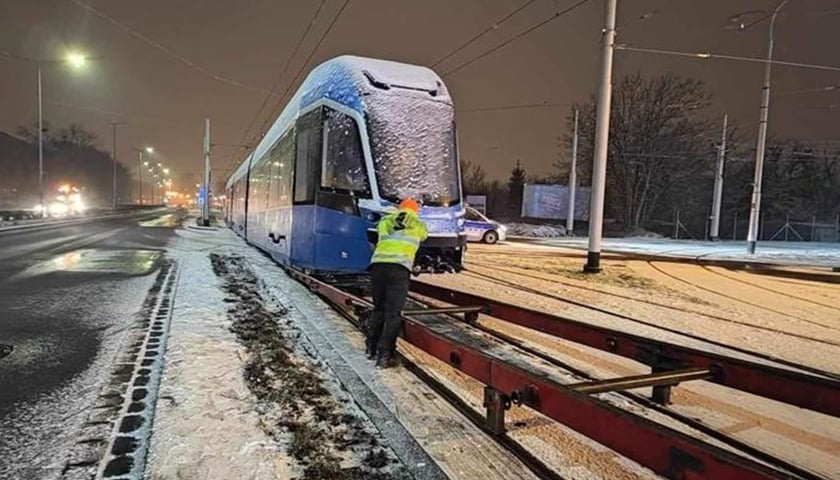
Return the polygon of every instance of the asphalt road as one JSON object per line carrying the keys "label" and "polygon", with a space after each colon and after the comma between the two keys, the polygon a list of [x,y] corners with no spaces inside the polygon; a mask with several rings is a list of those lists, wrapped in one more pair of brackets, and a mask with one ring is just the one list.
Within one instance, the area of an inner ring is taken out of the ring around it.
{"label": "asphalt road", "polygon": [[101,381],[118,352],[122,332],[138,312],[165,255],[166,246],[181,222],[180,213],[160,213],[33,231],[0,233],[0,478],[17,478],[23,472],[42,472],[44,478],[61,463],[60,444],[72,440],[74,425],[83,419],[86,409],[99,392]]}

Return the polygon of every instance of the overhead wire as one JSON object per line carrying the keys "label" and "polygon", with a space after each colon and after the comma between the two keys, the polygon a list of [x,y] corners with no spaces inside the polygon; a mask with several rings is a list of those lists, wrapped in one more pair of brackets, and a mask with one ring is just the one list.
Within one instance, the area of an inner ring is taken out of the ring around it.
{"label": "overhead wire", "polygon": [[512,43],[524,37],[545,25],[566,15],[588,2],[590,0],[580,0],[565,9],[560,11],[530,27],[498,45],[462,63],[441,75],[442,77],[446,77],[486,57]]}
{"label": "overhead wire", "polygon": [[[265,128],[267,124],[277,113],[278,107],[282,109],[284,101],[291,90],[294,86],[306,67],[317,52],[322,44],[344,12],[351,0],[344,0],[343,4],[331,21],[327,28],[323,33],[305,61],[301,65],[295,76],[289,84],[282,95],[280,95],[277,101],[270,111],[271,112],[265,121],[261,125],[256,135],[247,144],[255,148],[254,141]],[[229,165],[227,171],[231,170],[233,166]]]}
{"label": "overhead wire", "polygon": [[573,104],[565,103],[551,103],[546,102],[542,103],[524,104],[501,105],[497,106],[479,107],[460,109],[456,108],[456,113],[490,112],[497,111],[543,108],[551,108],[573,106]]}
{"label": "overhead wire", "polygon": [[283,66],[277,79],[272,85],[267,94],[265,95],[261,104],[253,116],[247,127],[243,131],[240,141],[243,144],[249,132],[267,104],[272,95],[280,84],[293,60],[297,55],[306,37],[314,25],[317,18],[322,10],[326,0],[321,0],[317,8],[311,18],[306,28],[300,36],[291,54],[288,58]]}
{"label": "overhead wire", "polygon": [[840,72],[840,66],[835,66],[814,64],[776,60],[768,60],[765,58],[761,58],[719,54],[708,52],[686,52],[669,50],[646,48],[635,47],[628,45],[617,44],[614,49],[635,52],[648,53],[666,55],[695,58],[704,60],[713,59],[718,59],[759,63],[770,63],[776,65]]}
{"label": "overhead wire", "polygon": [[521,5],[480,32],[467,41],[445,55],[432,64],[430,68],[434,68],[444,62],[487,34],[497,29],[501,25],[521,11],[535,2],[537,0],[529,0]]}
{"label": "overhead wire", "polygon": [[132,36],[161,51],[167,55],[192,69],[201,73],[221,83],[255,92],[272,94],[263,89],[249,85],[233,79],[219,75],[213,72],[166,46],[146,35],[136,30],[108,15],[94,7],[80,0],[68,0],[71,2],[93,14],[103,19]]}

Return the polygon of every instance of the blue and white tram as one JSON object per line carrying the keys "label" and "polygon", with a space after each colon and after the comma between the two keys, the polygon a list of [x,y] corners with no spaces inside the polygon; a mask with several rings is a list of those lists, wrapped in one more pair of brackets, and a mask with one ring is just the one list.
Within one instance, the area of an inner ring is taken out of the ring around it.
{"label": "blue and white tram", "polygon": [[420,246],[414,271],[442,272],[461,269],[466,239],[463,229],[464,207],[462,201],[453,102],[441,79],[429,68],[375,59],[341,55],[318,66],[308,76],[251,155],[246,158],[226,183],[226,220],[232,229],[280,263],[319,273],[358,273],[366,270],[376,238],[376,224],[383,214],[402,198],[411,197],[423,202],[419,213],[429,230],[429,238]]}

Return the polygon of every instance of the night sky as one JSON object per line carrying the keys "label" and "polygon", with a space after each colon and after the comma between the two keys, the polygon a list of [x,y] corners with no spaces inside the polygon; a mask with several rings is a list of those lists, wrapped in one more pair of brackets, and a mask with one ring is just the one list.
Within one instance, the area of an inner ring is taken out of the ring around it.
{"label": "night sky", "polygon": [[[98,58],[82,73],[51,65],[44,70],[44,117],[56,128],[75,121],[98,133],[102,148],[111,151],[111,120],[125,121],[118,135],[118,158],[136,172],[136,155],[130,147],[152,145],[180,176],[200,171],[203,117],[213,118],[213,165],[217,175],[244,155],[233,146],[253,139],[257,129],[245,132],[321,0],[0,0],[0,50],[28,57],[55,58],[71,47]],[[462,158],[482,164],[494,177],[504,178],[518,157],[529,172],[545,174],[560,154],[556,136],[564,132],[570,103],[583,101],[597,89],[600,32],[605,0],[591,1],[445,78],[457,106]],[[527,0],[351,0],[297,81],[322,60],[344,53],[430,65]],[[744,11],[773,9],[776,0],[619,0],[619,42],[647,48],[714,52],[756,57],[765,55],[767,23],[742,32],[725,29],[728,16]],[[615,75],[641,70],[649,75],[670,72],[705,80],[716,100],[708,115],[718,118],[726,110],[746,141],[754,143],[763,65],[719,60],[702,60],[617,51]],[[776,59],[840,66],[840,0],[791,0],[778,20]],[[774,96],[769,129],[773,136],[806,139],[839,139],[840,90],[830,92]],[[0,56],[0,129],[11,133],[19,126],[36,120],[35,70],[32,64]],[[573,4],[574,0],[536,0],[506,23],[435,68],[441,75]],[[774,66],[773,87],[776,93],[840,84],[840,73]],[[343,4],[344,0],[328,0],[276,90],[283,93]],[[126,28],[120,27],[78,5],[84,1]],[[490,107],[549,103],[543,108],[494,109]],[[275,97],[267,102],[275,117],[280,110]],[[261,126],[266,120],[265,111],[254,123]],[[158,49],[128,30],[160,45]]]}

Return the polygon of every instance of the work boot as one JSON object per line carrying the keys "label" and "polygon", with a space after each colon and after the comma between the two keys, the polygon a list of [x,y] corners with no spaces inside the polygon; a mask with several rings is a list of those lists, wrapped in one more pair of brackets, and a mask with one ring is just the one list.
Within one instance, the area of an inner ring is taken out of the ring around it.
{"label": "work boot", "polygon": [[395,367],[397,364],[395,356],[390,352],[381,352],[377,357],[375,367],[378,369],[386,369]]}
{"label": "work boot", "polygon": [[376,359],[376,351],[377,351],[375,346],[369,342],[366,342],[366,346],[365,353],[366,358],[371,361]]}

